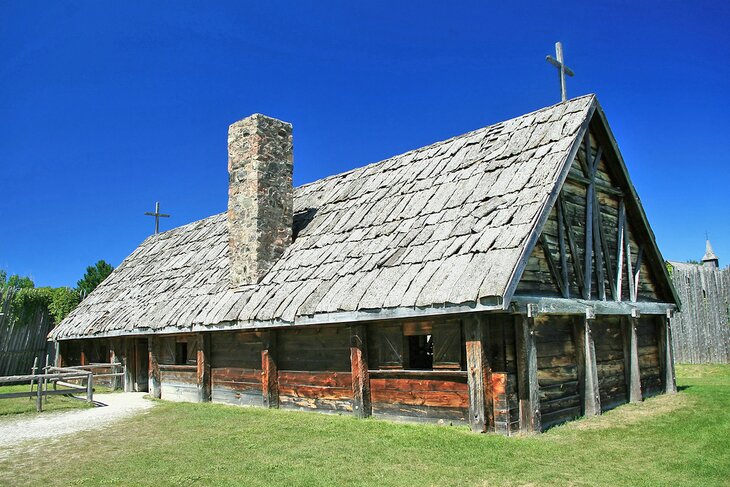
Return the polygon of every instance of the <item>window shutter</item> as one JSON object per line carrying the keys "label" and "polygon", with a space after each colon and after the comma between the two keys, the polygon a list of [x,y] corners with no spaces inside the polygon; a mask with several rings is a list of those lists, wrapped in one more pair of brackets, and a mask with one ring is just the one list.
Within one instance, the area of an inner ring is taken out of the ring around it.
{"label": "window shutter", "polygon": [[462,355],[462,344],[461,327],[459,321],[449,321],[444,323],[434,323],[432,329],[433,351],[433,365],[434,369],[461,369]]}
{"label": "window shutter", "polygon": [[376,325],[374,328],[376,331],[379,367],[382,368],[403,368],[403,335],[401,325],[381,326]]}

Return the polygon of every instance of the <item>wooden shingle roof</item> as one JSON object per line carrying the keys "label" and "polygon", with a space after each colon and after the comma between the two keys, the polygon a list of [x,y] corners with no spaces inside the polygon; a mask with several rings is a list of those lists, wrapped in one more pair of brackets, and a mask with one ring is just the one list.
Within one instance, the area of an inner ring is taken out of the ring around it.
{"label": "wooden shingle roof", "polygon": [[530,253],[530,237],[536,233],[565,169],[597,103],[591,94],[294,189],[294,241],[259,284],[231,291],[228,282],[228,236],[225,212],[148,238],[51,333],[54,339],[85,337],[279,326],[425,315],[483,309],[501,309],[510,296],[506,295],[521,272],[518,264]]}

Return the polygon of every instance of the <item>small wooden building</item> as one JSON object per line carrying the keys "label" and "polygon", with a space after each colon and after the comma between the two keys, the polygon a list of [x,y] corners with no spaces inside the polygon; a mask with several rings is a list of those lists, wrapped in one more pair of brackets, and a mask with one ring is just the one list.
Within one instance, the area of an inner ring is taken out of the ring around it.
{"label": "small wooden building", "polygon": [[292,125],[256,114],[229,128],[229,211],[147,238],[52,334],[66,363],[117,356],[128,364],[126,386],[170,400],[201,401],[351,414],[356,416],[468,424],[476,431],[533,431],[675,389],[669,319],[678,301],[643,210],[602,109],[590,94],[357,169],[292,189]]}

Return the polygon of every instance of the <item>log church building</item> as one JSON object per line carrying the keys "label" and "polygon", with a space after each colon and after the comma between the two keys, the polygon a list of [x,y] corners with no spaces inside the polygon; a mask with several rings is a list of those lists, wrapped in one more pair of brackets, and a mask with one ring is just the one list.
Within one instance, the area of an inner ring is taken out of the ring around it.
{"label": "log church building", "polygon": [[587,95],[297,188],[292,187],[292,125],[257,113],[230,126],[228,134],[229,199],[226,212],[149,237],[51,333],[63,366],[117,360],[126,364],[125,390],[145,391],[161,399],[316,411],[389,419],[469,425],[473,431],[508,434],[537,430],[675,389],[670,320],[679,303],[652,232],[603,111],[594,95]]}

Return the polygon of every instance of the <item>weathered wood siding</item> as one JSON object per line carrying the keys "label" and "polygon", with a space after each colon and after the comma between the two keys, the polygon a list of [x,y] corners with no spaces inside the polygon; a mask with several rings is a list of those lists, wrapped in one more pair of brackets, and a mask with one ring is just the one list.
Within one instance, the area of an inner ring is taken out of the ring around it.
{"label": "weathered wood siding", "polygon": [[[559,217],[563,216],[562,243],[566,256],[565,261],[567,272],[569,297],[582,297],[581,289],[585,272],[587,197],[586,176],[582,168],[586,160],[584,147],[581,148],[571,166],[569,176],[560,193],[560,202],[552,208],[540,239],[531,254],[516,292],[516,294],[562,297],[560,289],[563,273],[561,254],[561,233]],[[622,196],[613,190],[617,185],[616,178],[611,175],[605,151],[597,167],[595,188],[597,205],[593,205],[599,216],[592,222],[593,230],[601,235],[601,255],[603,259],[603,286],[599,286],[597,257],[592,247],[590,298],[594,299],[602,297],[598,291],[603,287],[607,299],[617,299],[612,290],[611,280],[616,287],[619,259],[619,215]],[[647,258],[644,254],[640,263],[637,300],[660,301],[656,277],[647,264]],[[634,227],[639,223],[627,212],[626,221],[629,238],[632,267],[635,271],[641,245]],[[629,301],[628,267],[624,263],[622,275],[621,300]],[[596,156],[598,150],[595,136],[591,133],[591,159]],[[596,229],[594,223],[601,223]]]}
{"label": "weathered wood siding", "polygon": [[595,347],[598,381],[602,411],[606,411],[624,403],[628,402],[624,354],[624,346],[623,329],[621,323],[621,318],[615,317],[600,316],[593,322],[591,326]]}
{"label": "weathered wood siding", "polygon": [[566,316],[545,316],[535,320],[535,332],[537,344],[537,358],[540,407],[542,427],[546,428],[581,416],[581,401],[579,393],[578,376],[573,329],[573,318]]}
{"label": "weathered wood siding", "polygon": [[660,318],[649,316],[643,316],[638,320],[637,327],[637,335],[640,373],[642,393],[644,397],[655,395],[663,392],[662,373],[659,352],[659,334]]}
{"label": "weathered wood siding", "polygon": [[352,412],[352,383],[350,357],[350,341],[349,328],[344,326],[282,330],[277,333],[277,349],[279,392],[279,407],[284,408],[306,410],[316,409],[327,412]]}
{"label": "weathered wood siding", "polygon": [[517,392],[517,369],[515,343],[515,329],[512,315],[500,314],[498,315],[485,315],[485,347],[488,365],[491,372],[502,373],[506,374],[505,392],[507,400],[506,405],[508,412],[508,418],[504,418],[509,422],[508,428],[512,431],[519,431],[519,400]]}
{"label": "weathered wood siding", "polygon": [[674,266],[671,272],[673,283],[682,303],[682,311],[674,316],[671,321],[675,361],[679,363],[701,364],[706,363],[730,363],[730,268],[719,270],[696,265],[679,264]]}
{"label": "weathered wood siding", "polygon": [[378,417],[414,421],[464,423],[468,422],[469,395],[466,372],[458,371],[439,372],[431,371],[386,371],[380,372],[370,371],[373,416]]}
{"label": "weathered wood siding", "polygon": [[237,405],[256,406],[263,406],[261,367],[261,339],[258,333],[252,332],[222,332],[211,334],[211,401]]}
{"label": "weathered wood siding", "polygon": [[166,365],[160,364],[160,376],[161,398],[169,401],[173,401],[198,402],[197,373],[197,368],[193,365]]}

